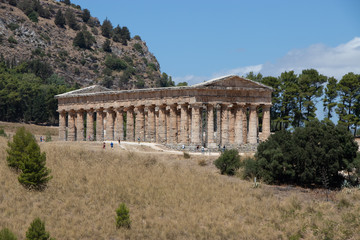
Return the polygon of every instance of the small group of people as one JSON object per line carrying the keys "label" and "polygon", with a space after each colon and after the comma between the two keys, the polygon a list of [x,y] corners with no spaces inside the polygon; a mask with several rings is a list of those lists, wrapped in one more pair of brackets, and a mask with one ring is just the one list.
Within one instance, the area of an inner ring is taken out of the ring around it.
{"label": "small group of people", "polygon": [[45,142],[47,140],[42,136],[40,136],[40,142]]}
{"label": "small group of people", "polygon": [[[115,148],[114,147],[114,143],[112,141],[110,144],[111,149]],[[107,148],[106,147],[106,143],[104,141],[103,143],[103,149]],[[118,139],[118,143],[120,146],[121,142],[121,140],[119,137]]]}

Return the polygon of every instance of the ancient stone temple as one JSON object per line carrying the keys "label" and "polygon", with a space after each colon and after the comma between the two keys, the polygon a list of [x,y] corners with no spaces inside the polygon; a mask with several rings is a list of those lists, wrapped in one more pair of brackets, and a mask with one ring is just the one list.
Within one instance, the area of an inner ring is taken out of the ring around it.
{"label": "ancient stone temple", "polygon": [[267,139],[270,134],[270,112],[272,88],[256,82],[237,76],[226,76],[190,86],[128,90],[115,91],[96,85],[58,95],[59,129],[59,139],[65,141],[90,141],[119,140],[149,142],[153,142],[176,146],[202,146],[213,148],[219,146],[237,147],[247,143],[254,144]]}

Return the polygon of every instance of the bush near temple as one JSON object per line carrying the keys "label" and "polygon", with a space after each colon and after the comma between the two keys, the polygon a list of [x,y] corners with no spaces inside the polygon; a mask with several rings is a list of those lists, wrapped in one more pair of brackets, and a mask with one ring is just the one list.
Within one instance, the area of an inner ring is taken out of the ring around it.
{"label": "bush near temple", "polygon": [[259,145],[255,156],[257,164],[247,163],[247,168],[251,167],[253,170],[246,169],[248,174],[259,177],[266,182],[272,184],[280,184],[282,183],[309,186],[339,187],[344,180],[344,176],[339,174],[340,171],[350,171],[354,166],[358,145],[349,131],[344,127],[339,125],[335,126],[331,121],[321,121],[315,120],[307,123],[305,127],[301,128],[296,128],[293,133],[283,130],[271,135],[269,139]]}

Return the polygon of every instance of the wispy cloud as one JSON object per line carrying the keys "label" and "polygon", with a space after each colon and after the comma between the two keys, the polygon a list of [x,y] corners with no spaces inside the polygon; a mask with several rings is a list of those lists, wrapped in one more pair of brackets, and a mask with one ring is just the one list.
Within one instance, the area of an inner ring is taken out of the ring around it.
{"label": "wispy cloud", "polygon": [[190,75],[183,77],[174,77],[175,82],[187,81],[190,85],[204,81],[213,78],[226,75],[236,75],[243,76],[252,71],[255,73],[261,72],[265,76],[279,76],[282,72],[294,70],[298,75],[304,69],[314,68],[322,74],[330,77],[333,76],[340,80],[342,76],[349,72],[360,73],[360,37],[356,37],[345,44],[341,44],[335,47],[330,47],[323,44],[315,44],[303,49],[294,49],[290,51],[284,56],[273,62],[269,62],[257,65],[247,66],[243,66],[236,68],[214,73],[210,76],[198,76]]}
{"label": "wispy cloud", "polygon": [[297,73],[299,73],[304,69],[313,68],[318,70],[322,74],[329,76],[333,76],[339,79],[348,72],[360,73],[360,37],[356,37],[349,42],[333,47],[329,47],[323,44],[316,44],[304,49],[295,49],[290,51],[283,57],[274,63],[265,63],[260,71],[264,75],[278,76],[281,72],[286,71],[293,70]]}

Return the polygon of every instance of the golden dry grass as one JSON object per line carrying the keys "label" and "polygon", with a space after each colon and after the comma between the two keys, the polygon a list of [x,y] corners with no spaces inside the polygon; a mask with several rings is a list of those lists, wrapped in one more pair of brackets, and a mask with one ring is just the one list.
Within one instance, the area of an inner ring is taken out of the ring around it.
{"label": "golden dry grass", "polygon": [[[27,191],[17,182],[17,175],[6,166],[6,138],[0,137],[0,229],[6,227],[12,230],[20,239],[24,239],[28,226],[36,216],[46,221],[46,228],[55,239],[326,239],[360,239],[360,191],[356,190],[332,193],[331,200],[327,201],[312,191],[275,187],[263,185],[259,188],[253,188],[252,183],[233,177],[222,176],[211,166],[211,161],[207,160],[208,165],[204,168],[197,163],[205,156],[193,156],[189,159],[184,159],[182,155],[153,154],[129,152],[118,148],[102,150],[101,144],[93,143],[82,143],[60,142],[41,143],[41,149],[47,153],[47,166],[52,169],[53,178],[44,192]],[[132,224],[131,230],[115,228],[115,210],[122,201],[129,207]]]}

